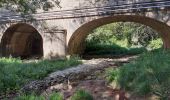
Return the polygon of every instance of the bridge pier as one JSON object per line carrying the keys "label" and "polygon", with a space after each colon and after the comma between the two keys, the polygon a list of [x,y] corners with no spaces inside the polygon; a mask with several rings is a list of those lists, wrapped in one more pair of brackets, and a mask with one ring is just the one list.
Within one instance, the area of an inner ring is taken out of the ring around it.
{"label": "bridge pier", "polygon": [[46,59],[61,58],[65,57],[66,55],[66,47],[67,49],[66,42],[66,37],[67,35],[66,30],[56,30],[54,31],[50,30],[48,31],[44,31],[43,41],[43,45],[44,57]]}

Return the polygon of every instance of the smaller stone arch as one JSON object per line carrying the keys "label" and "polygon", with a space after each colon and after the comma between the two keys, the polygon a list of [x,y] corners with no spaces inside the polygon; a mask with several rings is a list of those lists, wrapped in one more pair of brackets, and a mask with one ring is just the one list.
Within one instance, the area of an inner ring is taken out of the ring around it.
{"label": "smaller stone arch", "polygon": [[43,57],[43,40],[39,32],[32,26],[28,24],[24,23],[17,23],[19,24],[15,24],[9,27],[4,33],[1,40],[1,55],[4,57],[10,57],[8,56],[16,57],[20,57],[21,59],[34,58],[39,58]]}

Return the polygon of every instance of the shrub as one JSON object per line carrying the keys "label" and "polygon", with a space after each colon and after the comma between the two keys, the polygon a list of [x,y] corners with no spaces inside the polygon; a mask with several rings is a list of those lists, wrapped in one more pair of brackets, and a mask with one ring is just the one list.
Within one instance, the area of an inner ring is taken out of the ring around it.
{"label": "shrub", "polygon": [[161,39],[159,37],[158,39],[150,41],[149,45],[146,47],[151,50],[157,49],[162,47],[163,43]]}
{"label": "shrub", "polygon": [[147,51],[146,49],[141,47],[142,48],[131,48],[127,49],[126,47],[122,47],[116,44],[109,45],[103,44],[99,44],[95,45],[87,45],[86,49],[85,50],[85,54],[89,54],[100,55],[104,55],[108,54],[117,56],[120,55],[134,55],[142,53]]}
{"label": "shrub", "polygon": [[169,67],[170,61],[170,51],[157,50],[143,54],[136,60],[119,68],[112,71],[111,72],[109,78],[110,81],[114,81],[118,83],[122,89],[133,91],[135,93],[139,95],[143,95],[152,94],[156,95],[163,99],[167,99],[170,92],[170,65]]}
{"label": "shrub", "polygon": [[75,92],[75,93],[71,98],[71,100],[93,100],[92,94],[91,96],[88,92],[87,92],[83,90],[79,90]]}
{"label": "shrub", "polygon": [[63,60],[44,60],[36,62],[25,63],[18,59],[12,58],[0,58],[0,95],[2,94],[6,94],[12,91],[16,91],[26,83],[30,81],[35,80],[42,79],[50,73],[54,71],[60,70],[82,63],[77,59],[79,58],[70,58],[68,61],[67,59]]}

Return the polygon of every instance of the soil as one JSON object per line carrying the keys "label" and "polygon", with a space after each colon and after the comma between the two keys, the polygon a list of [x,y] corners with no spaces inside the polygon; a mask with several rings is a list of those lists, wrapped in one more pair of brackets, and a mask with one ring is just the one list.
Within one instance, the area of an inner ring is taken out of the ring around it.
{"label": "soil", "polygon": [[47,97],[48,97],[48,95],[54,92],[58,92],[63,94],[64,98],[64,100],[70,100],[70,97],[78,90],[82,89],[86,91],[92,95],[94,99],[95,100],[128,100],[129,98],[129,94],[122,90],[115,89],[108,83],[107,78],[108,73],[106,73],[110,70],[120,66],[125,63],[127,63],[131,60],[132,60],[137,57],[135,56],[127,56],[129,57],[118,58],[114,59],[102,58],[88,60],[84,60],[83,63],[89,63],[89,62],[94,64],[102,61],[109,65],[111,66],[109,66],[94,70],[93,72],[89,74],[85,77],[79,80],[69,80],[66,82],[58,84],[56,84],[47,88],[42,94],[43,95]]}

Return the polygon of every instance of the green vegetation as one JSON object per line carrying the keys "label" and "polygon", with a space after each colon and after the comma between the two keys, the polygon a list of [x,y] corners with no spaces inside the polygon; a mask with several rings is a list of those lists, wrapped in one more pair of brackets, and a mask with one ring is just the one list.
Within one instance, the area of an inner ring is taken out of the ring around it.
{"label": "green vegetation", "polygon": [[1,7],[14,11],[22,13],[28,13],[26,14],[30,13],[28,14],[33,13],[35,13],[37,9],[42,9],[46,11],[47,11],[52,8],[56,5],[59,7],[60,7],[60,1],[56,0],[55,2],[48,0],[0,0],[0,7]]}
{"label": "green vegetation", "polygon": [[162,40],[159,38],[151,41],[150,42],[147,47],[148,47],[149,50],[157,49],[161,48],[161,47],[163,44]]}
{"label": "green vegetation", "polygon": [[[58,93],[53,93],[50,95],[45,97],[41,95],[37,96],[36,94],[26,95],[22,95],[14,99],[17,100],[64,100],[64,98],[62,94]],[[86,90],[79,89],[81,90],[77,90],[71,97],[70,96],[71,100],[93,100],[92,94],[91,96],[88,92],[84,91]]]}
{"label": "green vegetation", "polygon": [[84,90],[79,90],[75,92],[75,93],[71,98],[71,100],[93,100],[92,94],[91,96],[89,93]]}
{"label": "green vegetation", "polygon": [[67,59],[63,60],[44,60],[36,62],[25,63],[18,59],[12,58],[1,58],[0,61],[0,94],[6,94],[12,91],[16,91],[26,83],[33,80],[42,79],[50,73],[54,71],[61,70],[81,63],[77,57],[73,57],[68,60]]}
{"label": "green vegetation", "polygon": [[[23,95],[14,99],[17,100],[46,100],[45,97],[41,96],[31,95]],[[60,100],[60,99],[59,98],[59,100]]]}
{"label": "green vegetation", "polygon": [[64,100],[63,95],[62,95],[59,93],[54,93],[50,95],[49,100]]}
{"label": "green vegetation", "polygon": [[[31,95],[23,95],[16,98],[14,99],[17,100],[47,100],[45,97],[40,95],[41,96],[37,96],[33,94]],[[64,100],[62,95],[59,93],[55,93],[51,94],[48,98],[48,100]]]}
{"label": "green vegetation", "polygon": [[115,69],[110,73],[109,80],[112,81],[116,82],[120,88],[131,91],[139,95],[143,95],[152,94],[159,96],[160,98],[164,100],[168,100],[168,98],[170,91],[170,65],[169,67],[170,61],[170,51],[158,50],[156,50],[154,51],[142,54],[139,58],[134,61],[119,68]]}
{"label": "green vegetation", "polygon": [[[159,36],[157,32],[156,32],[152,29],[144,25],[136,23],[130,22],[116,22],[118,23],[113,23],[102,26],[98,28],[97,28],[90,33],[86,40],[87,43],[96,44],[96,43],[103,44],[111,44],[116,42],[117,44],[117,41],[121,41],[119,43],[125,44],[126,48],[128,46],[142,46],[146,47],[152,39],[153,40],[159,38]],[[126,41],[127,43],[123,42]]]}
{"label": "green vegetation", "polygon": [[108,45],[96,44],[98,45],[87,45],[86,47],[85,54],[91,55],[89,54],[98,55],[112,55],[117,56],[130,55],[134,55],[142,53],[148,50],[145,50],[147,49],[143,47],[137,48],[130,48],[122,47],[116,44]]}
{"label": "green vegetation", "polygon": [[86,45],[85,54],[104,55],[108,54],[115,55],[123,55],[128,54],[126,55],[138,54],[144,52],[148,50],[152,50],[154,49],[161,48],[162,44],[163,44],[162,41],[159,37],[157,32],[146,26],[139,24],[130,22],[122,23],[124,22],[120,22],[118,23],[114,23],[105,25],[98,28],[92,31],[91,34],[89,34],[86,40]]}

